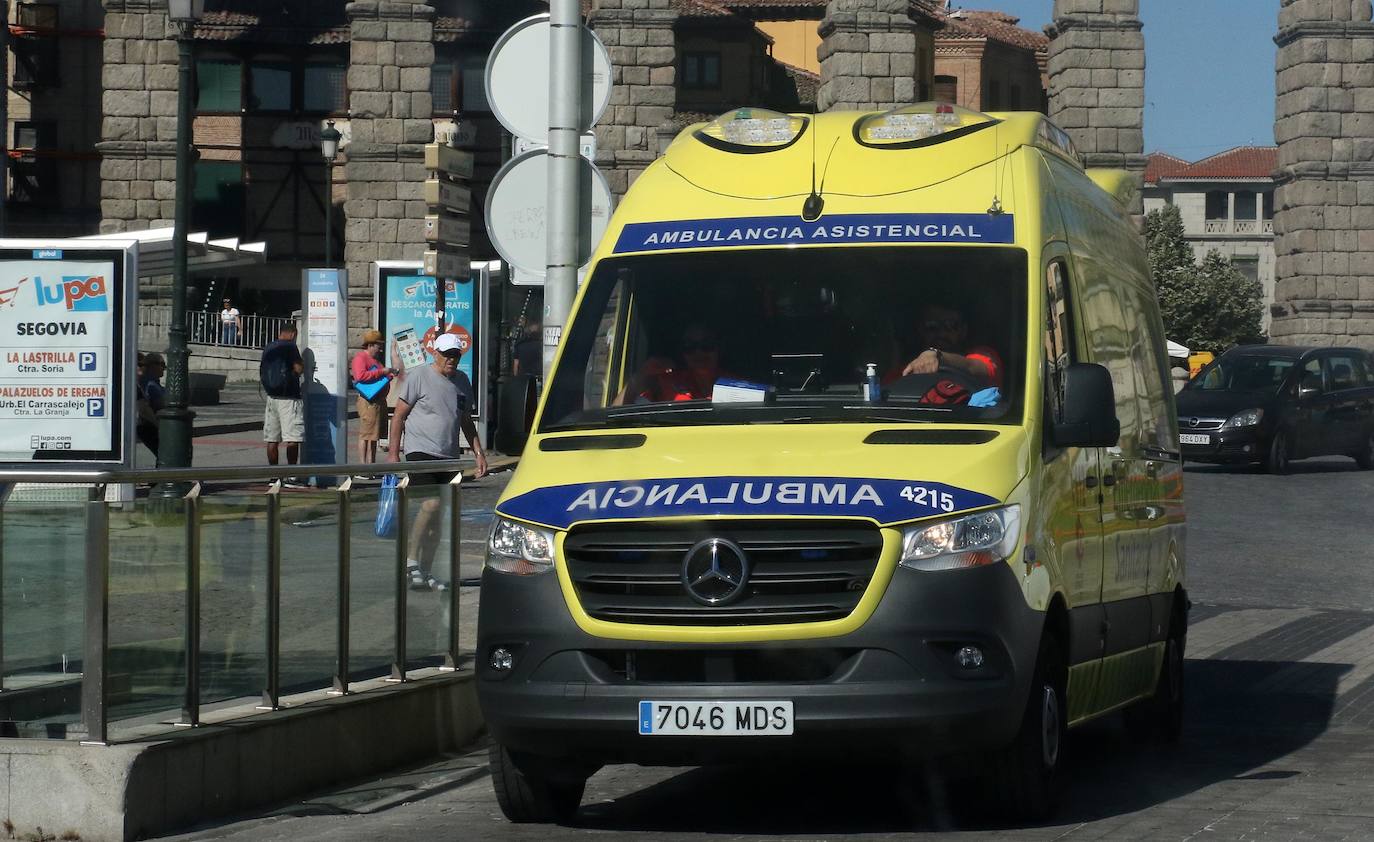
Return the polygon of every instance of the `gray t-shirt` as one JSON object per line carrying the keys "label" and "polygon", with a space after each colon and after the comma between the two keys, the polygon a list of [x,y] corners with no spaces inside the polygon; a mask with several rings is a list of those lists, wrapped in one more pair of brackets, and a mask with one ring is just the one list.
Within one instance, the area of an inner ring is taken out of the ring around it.
{"label": "gray t-shirt", "polygon": [[443,377],[429,364],[416,369],[407,370],[399,396],[412,408],[405,421],[404,438],[402,444],[404,453],[419,453],[448,458],[457,458],[460,448],[459,434],[461,417],[470,411],[474,401],[471,384],[465,373],[456,370],[450,377]]}

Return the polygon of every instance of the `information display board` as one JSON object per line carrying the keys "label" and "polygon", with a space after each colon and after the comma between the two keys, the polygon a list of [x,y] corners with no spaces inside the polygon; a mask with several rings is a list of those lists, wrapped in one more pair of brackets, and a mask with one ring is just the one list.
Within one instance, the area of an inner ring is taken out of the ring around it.
{"label": "information display board", "polygon": [[[347,290],[346,271],[341,269],[308,269],[303,272],[306,304],[306,325],[301,347],[306,366],[304,385],[306,439],[303,446],[302,462],[308,464],[341,464],[347,462],[346,403],[349,378],[346,360]],[[322,484],[327,478],[317,478],[317,484]]]}
{"label": "information display board", "polygon": [[[421,274],[422,269],[383,265],[376,267],[378,328],[386,338],[385,365],[401,370],[431,363],[434,343],[438,335],[436,308],[437,282],[433,276]],[[480,417],[483,410],[483,367],[480,363],[480,332],[477,328],[482,310],[484,286],[483,270],[473,269],[467,277],[447,282],[444,301],[446,332],[455,335],[464,353],[457,368],[468,376],[476,396],[475,416]]]}
{"label": "information display board", "polygon": [[67,241],[0,240],[0,462],[19,463],[41,460],[88,465],[92,463],[132,464],[134,394],[132,341],[137,245],[102,242],[95,248]]}

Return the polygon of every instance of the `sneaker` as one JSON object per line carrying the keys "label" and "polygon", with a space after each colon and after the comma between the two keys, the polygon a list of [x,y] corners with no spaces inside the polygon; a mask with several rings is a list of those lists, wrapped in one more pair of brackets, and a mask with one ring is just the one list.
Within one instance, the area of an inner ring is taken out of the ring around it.
{"label": "sneaker", "polygon": [[283,487],[302,488],[308,487],[308,480],[302,477],[293,476],[283,479]]}
{"label": "sneaker", "polygon": [[425,579],[429,589],[439,593],[445,593],[449,588],[449,584],[438,578],[431,575]]}
{"label": "sneaker", "polygon": [[409,570],[409,586],[411,591],[425,591],[434,589],[431,582],[436,581],[431,577],[421,572],[419,568],[412,566]]}

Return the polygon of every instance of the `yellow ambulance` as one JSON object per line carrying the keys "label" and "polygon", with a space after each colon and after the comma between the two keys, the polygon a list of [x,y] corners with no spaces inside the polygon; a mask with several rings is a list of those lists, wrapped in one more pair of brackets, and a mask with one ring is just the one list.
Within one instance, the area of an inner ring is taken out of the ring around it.
{"label": "yellow ambulance", "polygon": [[492,737],[492,777],[500,805],[512,821],[562,821],[578,808],[586,779],[605,763],[681,764],[826,755],[921,762],[975,758],[994,788],[994,803],[1016,817],[1048,816],[1062,787],[1067,729],[1123,708],[1133,729],[1168,739],[1180,731],[1187,610],[1181,465],[1164,335],[1140,237],[1128,213],[1131,180],[1124,172],[1085,170],[1068,136],[1040,113],[983,113],[927,102],[882,113],[791,115],[744,107],[684,131],[624,197],[588,270],[521,463],[497,505],[482,578],[477,660],[478,694]]}

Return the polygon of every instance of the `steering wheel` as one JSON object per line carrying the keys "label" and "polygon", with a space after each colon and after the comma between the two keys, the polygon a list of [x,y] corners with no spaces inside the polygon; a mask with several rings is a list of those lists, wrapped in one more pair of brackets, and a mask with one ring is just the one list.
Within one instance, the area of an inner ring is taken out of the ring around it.
{"label": "steering wheel", "polygon": [[931,373],[915,373],[904,376],[893,382],[887,389],[888,396],[920,398],[924,396],[941,381],[949,381],[965,389],[969,396],[988,387],[987,383],[969,373],[943,365],[938,371]]}

